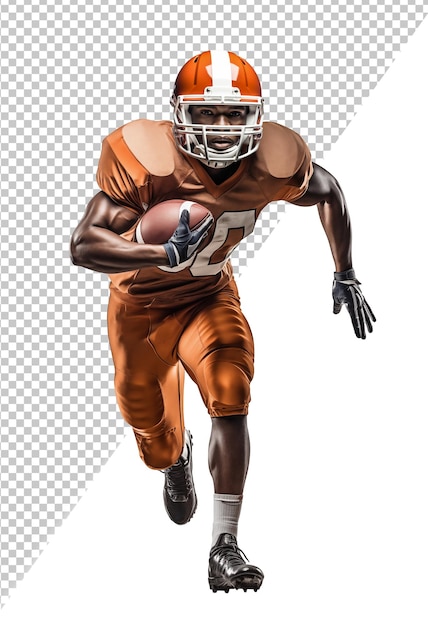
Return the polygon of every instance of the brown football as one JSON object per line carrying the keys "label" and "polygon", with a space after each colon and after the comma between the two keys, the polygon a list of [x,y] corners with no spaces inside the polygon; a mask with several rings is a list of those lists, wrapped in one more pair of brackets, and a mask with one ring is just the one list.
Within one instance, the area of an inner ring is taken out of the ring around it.
{"label": "brown football", "polygon": [[172,199],[156,204],[149,208],[139,221],[136,231],[136,241],[140,243],[155,244],[163,244],[167,242],[176,230],[180,217],[182,211],[186,209],[190,212],[189,221],[189,225],[192,230],[200,224],[200,223],[210,212],[207,208],[195,202],[176,199]]}

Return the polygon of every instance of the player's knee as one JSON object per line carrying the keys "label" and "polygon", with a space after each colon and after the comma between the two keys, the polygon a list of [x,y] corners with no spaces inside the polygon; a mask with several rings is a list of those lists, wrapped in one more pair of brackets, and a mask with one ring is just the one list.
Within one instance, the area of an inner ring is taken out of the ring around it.
{"label": "player's knee", "polygon": [[178,459],[182,451],[183,443],[181,429],[175,427],[177,416],[169,414],[168,408],[165,404],[161,388],[157,380],[150,377],[136,375],[128,377],[119,372],[115,379],[115,387],[118,404],[122,415],[126,422],[133,428],[141,458],[147,466],[153,469],[164,469],[174,464]]}
{"label": "player's knee", "polygon": [[242,412],[246,412],[250,399],[250,385],[252,377],[252,367],[248,367],[231,362],[216,362],[210,364],[208,369],[210,405],[214,413],[218,411],[228,412],[228,409],[233,412],[238,411],[242,408]]}
{"label": "player's knee", "polygon": [[143,461],[149,468],[159,470],[166,469],[175,463],[179,458],[182,452],[183,446],[182,434],[178,432],[174,428],[159,435],[152,436],[149,434],[141,434],[134,431],[137,442],[140,456]]}

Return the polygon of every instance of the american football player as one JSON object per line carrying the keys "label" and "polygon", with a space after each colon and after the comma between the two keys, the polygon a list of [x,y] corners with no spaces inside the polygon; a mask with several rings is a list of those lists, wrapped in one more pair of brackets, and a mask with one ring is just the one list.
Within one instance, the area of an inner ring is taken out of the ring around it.
{"label": "american football player", "polygon": [[[334,258],[333,311],[338,314],[344,304],[349,312],[356,337],[363,339],[372,331],[375,318],[364,297],[352,266],[350,218],[343,193],[334,176],[313,162],[307,145],[297,133],[280,124],[264,121],[264,105],[259,78],[249,63],[232,52],[206,50],[187,61],[178,74],[172,94],[173,121],[134,120],[104,138],[97,174],[100,190],[91,200],[71,239],[72,263],[111,275],[107,326],[115,370],[115,391],[121,413],[133,430],[142,460],[151,468],[164,472],[163,499],[168,516],[177,524],[187,524],[195,512],[197,500],[192,473],[192,436],[185,426],[183,414],[183,378],[185,373],[196,383],[211,419],[212,428],[209,445],[209,465],[214,485],[214,514],[208,571],[209,585],[212,590],[259,589],[264,577],[261,569],[249,562],[237,544],[238,526],[250,452],[247,418],[254,361],[253,337],[241,307],[230,259],[233,249],[253,230],[259,214],[269,202],[282,200],[300,205],[316,205]],[[185,210],[174,234],[162,245],[139,244],[134,236],[141,216],[159,202],[176,198],[200,203],[211,211],[212,218],[191,231]]]}

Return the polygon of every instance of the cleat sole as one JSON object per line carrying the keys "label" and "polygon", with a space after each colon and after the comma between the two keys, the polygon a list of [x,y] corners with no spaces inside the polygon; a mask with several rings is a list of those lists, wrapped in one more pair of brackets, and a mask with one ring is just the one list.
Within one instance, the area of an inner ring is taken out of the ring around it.
{"label": "cleat sole", "polygon": [[262,584],[264,578],[256,577],[252,577],[246,576],[245,578],[241,577],[237,577],[235,580],[231,579],[229,583],[220,578],[214,579],[209,576],[209,585],[211,590],[215,593],[218,591],[223,591],[227,594],[231,589],[238,590],[242,589],[245,593],[249,590],[258,591]]}

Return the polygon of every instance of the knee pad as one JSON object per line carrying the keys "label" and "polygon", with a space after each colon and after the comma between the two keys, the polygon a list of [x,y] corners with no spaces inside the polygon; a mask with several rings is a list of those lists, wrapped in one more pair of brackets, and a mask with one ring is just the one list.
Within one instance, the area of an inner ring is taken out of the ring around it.
{"label": "knee pad", "polygon": [[250,400],[250,385],[253,375],[253,361],[250,355],[240,350],[238,359],[236,350],[226,349],[211,353],[206,359],[204,370],[207,396],[206,401],[209,412],[213,417],[230,415],[247,414]]}

